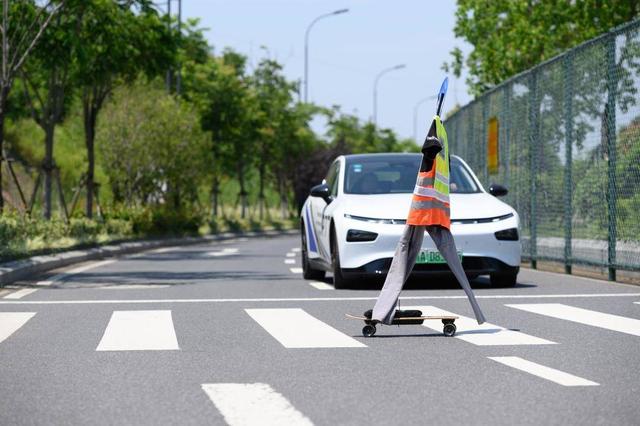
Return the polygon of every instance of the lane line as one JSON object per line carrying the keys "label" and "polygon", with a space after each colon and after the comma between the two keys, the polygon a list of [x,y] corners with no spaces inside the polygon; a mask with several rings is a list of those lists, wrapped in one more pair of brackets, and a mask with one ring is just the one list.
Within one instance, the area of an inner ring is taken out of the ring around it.
{"label": "lane line", "polygon": [[[55,305],[84,304],[138,304],[161,303],[216,303],[259,302],[310,302],[359,301],[375,301],[378,297],[301,297],[299,298],[219,298],[183,299],[125,299],[116,300],[112,299],[100,300],[68,300],[26,301],[22,300],[12,301],[0,299],[0,305]],[[640,294],[634,293],[622,293],[618,294],[597,294],[543,295],[534,296],[532,295],[476,295],[476,299],[515,299],[558,298],[581,298],[604,297],[638,297]],[[438,300],[467,299],[467,296],[412,296],[400,298],[403,303],[408,300]]]}
{"label": "lane line", "polygon": [[555,318],[620,332],[638,336],[640,336],[640,320],[576,307],[563,304],[553,303],[548,304],[506,304],[505,306]]}
{"label": "lane line", "polygon": [[290,268],[291,273],[297,274],[301,274],[303,272],[302,268]]}
{"label": "lane line", "polygon": [[[476,320],[468,317],[463,316],[432,306],[403,306],[402,309],[418,309],[426,316],[445,316],[449,315],[460,316],[454,321],[457,328],[455,338],[480,346],[532,345],[557,344],[554,342],[533,336],[522,332],[510,330],[494,324],[488,323],[478,325]],[[441,320],[426,320],[422,326],[441,332],[443,326]]]}
{"label": "lane line", "polygon": [[149,285],[139,284],[119,285],[115,284],[111,285],[96,287],[96,289],[105,290],[123,290],[146,289],[152,289],[167,288],[171,286],[167,285],[157,285],[151,284]]}
{"label": "lane line", "polygon": [[640,305],[640,302],[632,302],[639,305]]}
{"label": "lane line", "polygon": [[248,314],[263,328],[286,348],[358,348],[367,346],[312,316],[302,309],[294,308],[292,309],[244,309]]}
{"label": "lane line", "polygon": [[555,369],[514,356],[506,356],[502,357],[487,357],[490,359],[511,367],[564,386],[599,386],[599,384],[595,382]]}
{"label": "lane line", "polygon": [[295,257],[296,255],[295,253],[291,252],[290,252],[286,254],[286,257]]}
{"label": "lane line", "polygon": [[238,248],[226,248],[221,251],[216,251],[208,252],[207,254],[211,256],[217,257],[224,256],[228,256],[237,254],[239,250]]}
{"label": "lane line", "polygon": [[45,280],[39,281],[35,284],[38,286],[50,286],[54,283],[62,280],[72,275],[78,274],[95,268],[107,265],[113,263],[117,261],[117,259],[110,259],[101,261],[93,262],[68,270],[48,278]]}
{"label": "lane line", "polygon": [[293,259],[285,259],[284,262],[284,264],[295,264],[295,260]]}
{"label": "lane line", "polygon": [[23,298],[24,297],[37,291],[38,289],[29,288],[25,288],[14,292],[7,295],[2,298],[6,299],[10,299],[14,300]]}
{"label": "lane line", "polygon": [[20,328],[36,314],[35,312],[0,312],[0,343],[4,341]]}
{"label": "lane line", "polygon": [[153,310],[149,311],[114,311],[96,351],[120,351],[143,350],[179,350],[178,344],[170,310]]}
{"label": "lane line", "polygon": [[267,384],[261,383],[252,383],[248,384],[238,383],[217,383],[215,384],[203,384],[202,388],[230,426],[262,425],[267,426],[291,425],[298,426],[309,426],[313,424],[310,420],[295,408],[284,396],[277,392]]}
{"label": "lane line", "polygon": [[309,281],[308,284],[315,288],[319,290],[334,290],[334,288],[333,286],[323,282],[315,281]]}

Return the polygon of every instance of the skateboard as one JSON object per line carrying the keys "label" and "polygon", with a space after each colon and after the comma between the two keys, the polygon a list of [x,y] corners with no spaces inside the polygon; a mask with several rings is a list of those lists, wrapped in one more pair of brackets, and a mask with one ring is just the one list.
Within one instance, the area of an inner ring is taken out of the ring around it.
{"label": "skateboard", "polygon": [[[417,310],[408,310],[404,311],[396,310],[391,325],[397,325],[422,324],[426,320],[441,320],[443,324],[443,334],[448,337],[454,336],[457,328],[454,322],[459,316],[423,316],[421,311]],[[379,322],[375,320],[371,320],[372,310],[368,310],[362,315],[345,314],[347,318],[364,321],[366,325],[363,327],[362,332],[363,336],[370,337],[376,333],[376,326]]]}

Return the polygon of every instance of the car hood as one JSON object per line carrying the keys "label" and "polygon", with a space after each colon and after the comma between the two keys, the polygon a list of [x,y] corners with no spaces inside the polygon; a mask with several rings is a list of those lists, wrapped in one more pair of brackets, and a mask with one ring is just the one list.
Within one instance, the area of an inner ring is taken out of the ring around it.
{"label": "car hood", "polygon": [[[401,194],[386,194],[366,195],[344,194],[344,213],[361,217],[385,219],[406,219],[410,207],[412,194],[407,193]],[[451,194],[451,220],[490,218],[505,215],[514,212],[513,208],[489,194],[483,192],[470,194]]]}

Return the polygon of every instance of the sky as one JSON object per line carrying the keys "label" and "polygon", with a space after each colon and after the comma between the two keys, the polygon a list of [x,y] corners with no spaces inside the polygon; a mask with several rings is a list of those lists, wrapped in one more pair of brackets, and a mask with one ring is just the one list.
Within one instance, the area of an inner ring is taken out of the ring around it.
{"label": "sky", "polygon": [[[200,18],[200,26],[209,29],[204,33],[218,54],[227,46],[247,55],[250,69],[266,56],[284,65],[284,73],[291,80],[302,80],[304,73],[304,37],[306,28],[317,16],[347,7],[350,12],[320,20],[311,29],[309,41],[309,100],[323,106],[339,105],[343,112],[356,115],[363,120],[372,119],[374,79],[382,69],[405,63],[406,68],[385,74],[378,82],[378,126],[393,129],[400,137],[413,137],[413,109],[420,100],[436,94],[445,75],[441,68],[442,63],[450,60],[450,52],[456,45],[467,53],[471,48],[453,35],[455,0],[182,0],[182,18]],[[449,89],[443,110],[451,109],[456,103],[463,105],[471,100],[464,83],[464,74],[458,81],[450,74]],[[435,102],[423,102],[418,109],[418,139],[422,139],[435,109]],[[312,125],[316,131],[323,132],[324,124],[317,121]],[[172,0],[174,12],[177,7],[177,0]]]}

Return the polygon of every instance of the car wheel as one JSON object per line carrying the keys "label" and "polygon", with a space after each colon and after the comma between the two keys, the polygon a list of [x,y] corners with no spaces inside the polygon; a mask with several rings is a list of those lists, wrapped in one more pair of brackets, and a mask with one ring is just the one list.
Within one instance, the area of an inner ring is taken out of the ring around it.
{"label": "car wheel", "polygon": [[307,249],[306,239],[306,235],[303,222],[301,229],[301,252],[302,260],[303,278],[310,280],[323,280],[325,276],[325,271],[313,269],[309,263]]}
{"label": "car wheel", "polygon": [[349,281],[343,276],[341,267],[337,241],[337,237],[334,229],[332,233],[331,244],[331,255],[333,270],[333,281],[335,289],[343,289],[349,287]]}
{"label": "car wheel", "polygon": [[493,287],[514,287],[517,282],[517,277],[518,271],[514,272],[502,273],[490,274],[490,282]]}

